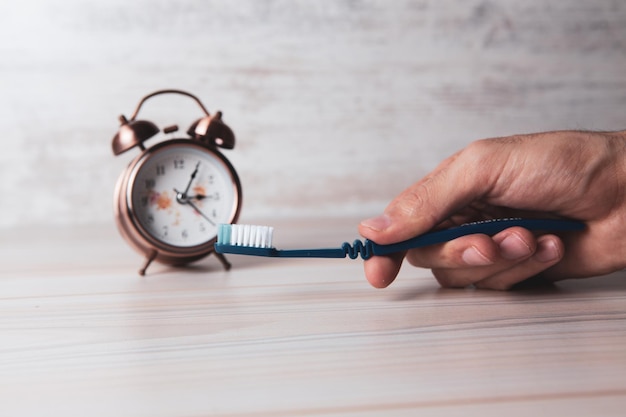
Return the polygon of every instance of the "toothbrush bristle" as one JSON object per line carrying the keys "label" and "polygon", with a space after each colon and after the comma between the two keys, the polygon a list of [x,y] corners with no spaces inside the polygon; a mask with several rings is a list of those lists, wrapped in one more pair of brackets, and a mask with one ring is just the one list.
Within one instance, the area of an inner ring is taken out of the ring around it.
{"label": "toothbrush bristle", "polygon": [[218,236],[217,243],[234,246],[242,246],[260,248],[272,248],[273,228],[274,227],[266,226],[231,224],[220,224],[218,231]]}

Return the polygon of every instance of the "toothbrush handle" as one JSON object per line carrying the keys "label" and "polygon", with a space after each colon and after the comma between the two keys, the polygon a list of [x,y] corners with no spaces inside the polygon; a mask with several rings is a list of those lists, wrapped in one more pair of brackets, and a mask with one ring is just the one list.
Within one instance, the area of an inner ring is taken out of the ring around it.
{"label": "toothbrush handle", "polygon": [[292,249],[282,250],[274,249],[272,256],[276,257],[291,258],[346,258],[346,253],[343,249],[339,248],[329,248],[327,249]]}
{"label": "toothbrush handle", "polygon": [[386,245],[382,245],[366,240],[365,246],[370,246],[370,253],[368,257],[386,255],[411,249],[446,242],[464,236],[472,234],[484,234],[492,236],[508,228],[517,226],[532,230],[557,231],[566,231],[581,230],[585,227],[584,223],[571,220],[541,219],[531,219],[512,218],[508,219],[499,219],[475,222],[447,229],[427,233],[405,241],[393,244]]}

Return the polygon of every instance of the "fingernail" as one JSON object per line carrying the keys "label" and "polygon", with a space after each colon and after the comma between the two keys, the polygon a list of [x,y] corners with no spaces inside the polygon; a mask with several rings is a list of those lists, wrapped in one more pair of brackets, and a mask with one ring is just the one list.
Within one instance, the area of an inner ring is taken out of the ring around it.
{"label": "fingernail", "polygon": [[522,258],[531,254],[531,248],[520,238],[517,235],[513,234],[506,237],[499,245],[501,256],[506,259],[511,260]]}
{"label": "fingernail", "polygon": [[363,226],[371,229],[375,231],[381,231],[387,229],[391,224],[391,220],[386,214],[382,214],[382,215],[362,221],[361,224]]}
{"label": "fingernail", "polygon": [[473,246],[466,249],[462,254],[462,258],[465,263],[470,266],[485,266],[494,263],[486,257],[479,251]]}
{"label": "fingernail", "polygon": [[534,256],[536,260],[546,263],[551,262],[559,258],[561,254],[555,242],[551,240],[547,240],[539,243],[537,250]]}

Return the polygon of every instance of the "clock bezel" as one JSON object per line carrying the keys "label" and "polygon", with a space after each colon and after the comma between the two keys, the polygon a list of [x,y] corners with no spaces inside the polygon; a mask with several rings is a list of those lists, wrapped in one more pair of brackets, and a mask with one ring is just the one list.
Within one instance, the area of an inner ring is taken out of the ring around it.
{"label": "clock bezel", "polygon": [[176,246],[168,244],[157,238],[142,226],[133,208],[131,195],[132,185],[141,167],[157,153],[166,148],[191,147],[210,154],[218,160],[229,174],[234,198],[233,206],[228,219],[229,223],[235,223],[240,215],[242,196],[241,183],[238,175],[230,161],[217,149],[194,140],[181,138],[160,142],[147,149],[131,161],[120,177],[116,186],[114,198],[114,207],[116,223],[123,237],[139,252],[149,258],[165,264],[180,265],[196,261],[214,252],[214,247],[217,237],[212,238],[205,243],[193,246]]}

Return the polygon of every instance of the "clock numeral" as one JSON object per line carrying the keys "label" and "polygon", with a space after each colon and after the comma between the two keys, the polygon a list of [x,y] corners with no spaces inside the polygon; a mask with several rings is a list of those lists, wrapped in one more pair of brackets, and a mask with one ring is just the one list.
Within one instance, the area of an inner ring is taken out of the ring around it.
{"label": "clock numeral", "polygon": [[185,228],[185,230],[183,230],[181,234],[182,238],[186,240],[188,237],[188,232]]}
{"label": "clock numeral", "polygon": [[216,209],[213,209],[212,212],[212,216],[213,218],[217,218],[217,213]]}
{"label": "clock numeral", "polygon": [[147,218],[148,223],[150,224],[154,223],[154,219],[155,220],[153,215],[149,215]]}
{"label": "clock numeral", "polygon": [[147,196],[145,196],[141,198],[140,203],[141,201],[141,206],[145,207],[149,205],[148,204],[149,200]]}
{"label": "clock numeral", "polygon": [[163,236],[166,237],[168,236],[168,227],[169,226],[165,225],[163,227]]}
{"label": "clock numeral", "polygon": [[156,175],[159,176],[165,175],[165,166],[163,165],[157,165],[156,168]]}
{"label": "clock numeral", "polygon": [[213,175],[209,175],[208,178],[208,182],[211,186],[214,182],[214,177]]}
{"label": "clock numeral", "polygon": [[153,179],[146,179],[145,182],[145,188],[147,189],[151,189],[155,187],[156,181]]}
{"label": "clock numeral", "polygon": [[206,227],[205,227],[204,223],[200,223],[199,225],[199,229],[201,232],[205,232],[206,231]]}
{"label": "clock numeral", "polygon": [[174,169],[184,169],[185,163],[184,165],[185,160],[183,159],[176,159],[172,162],[174,162]]}

